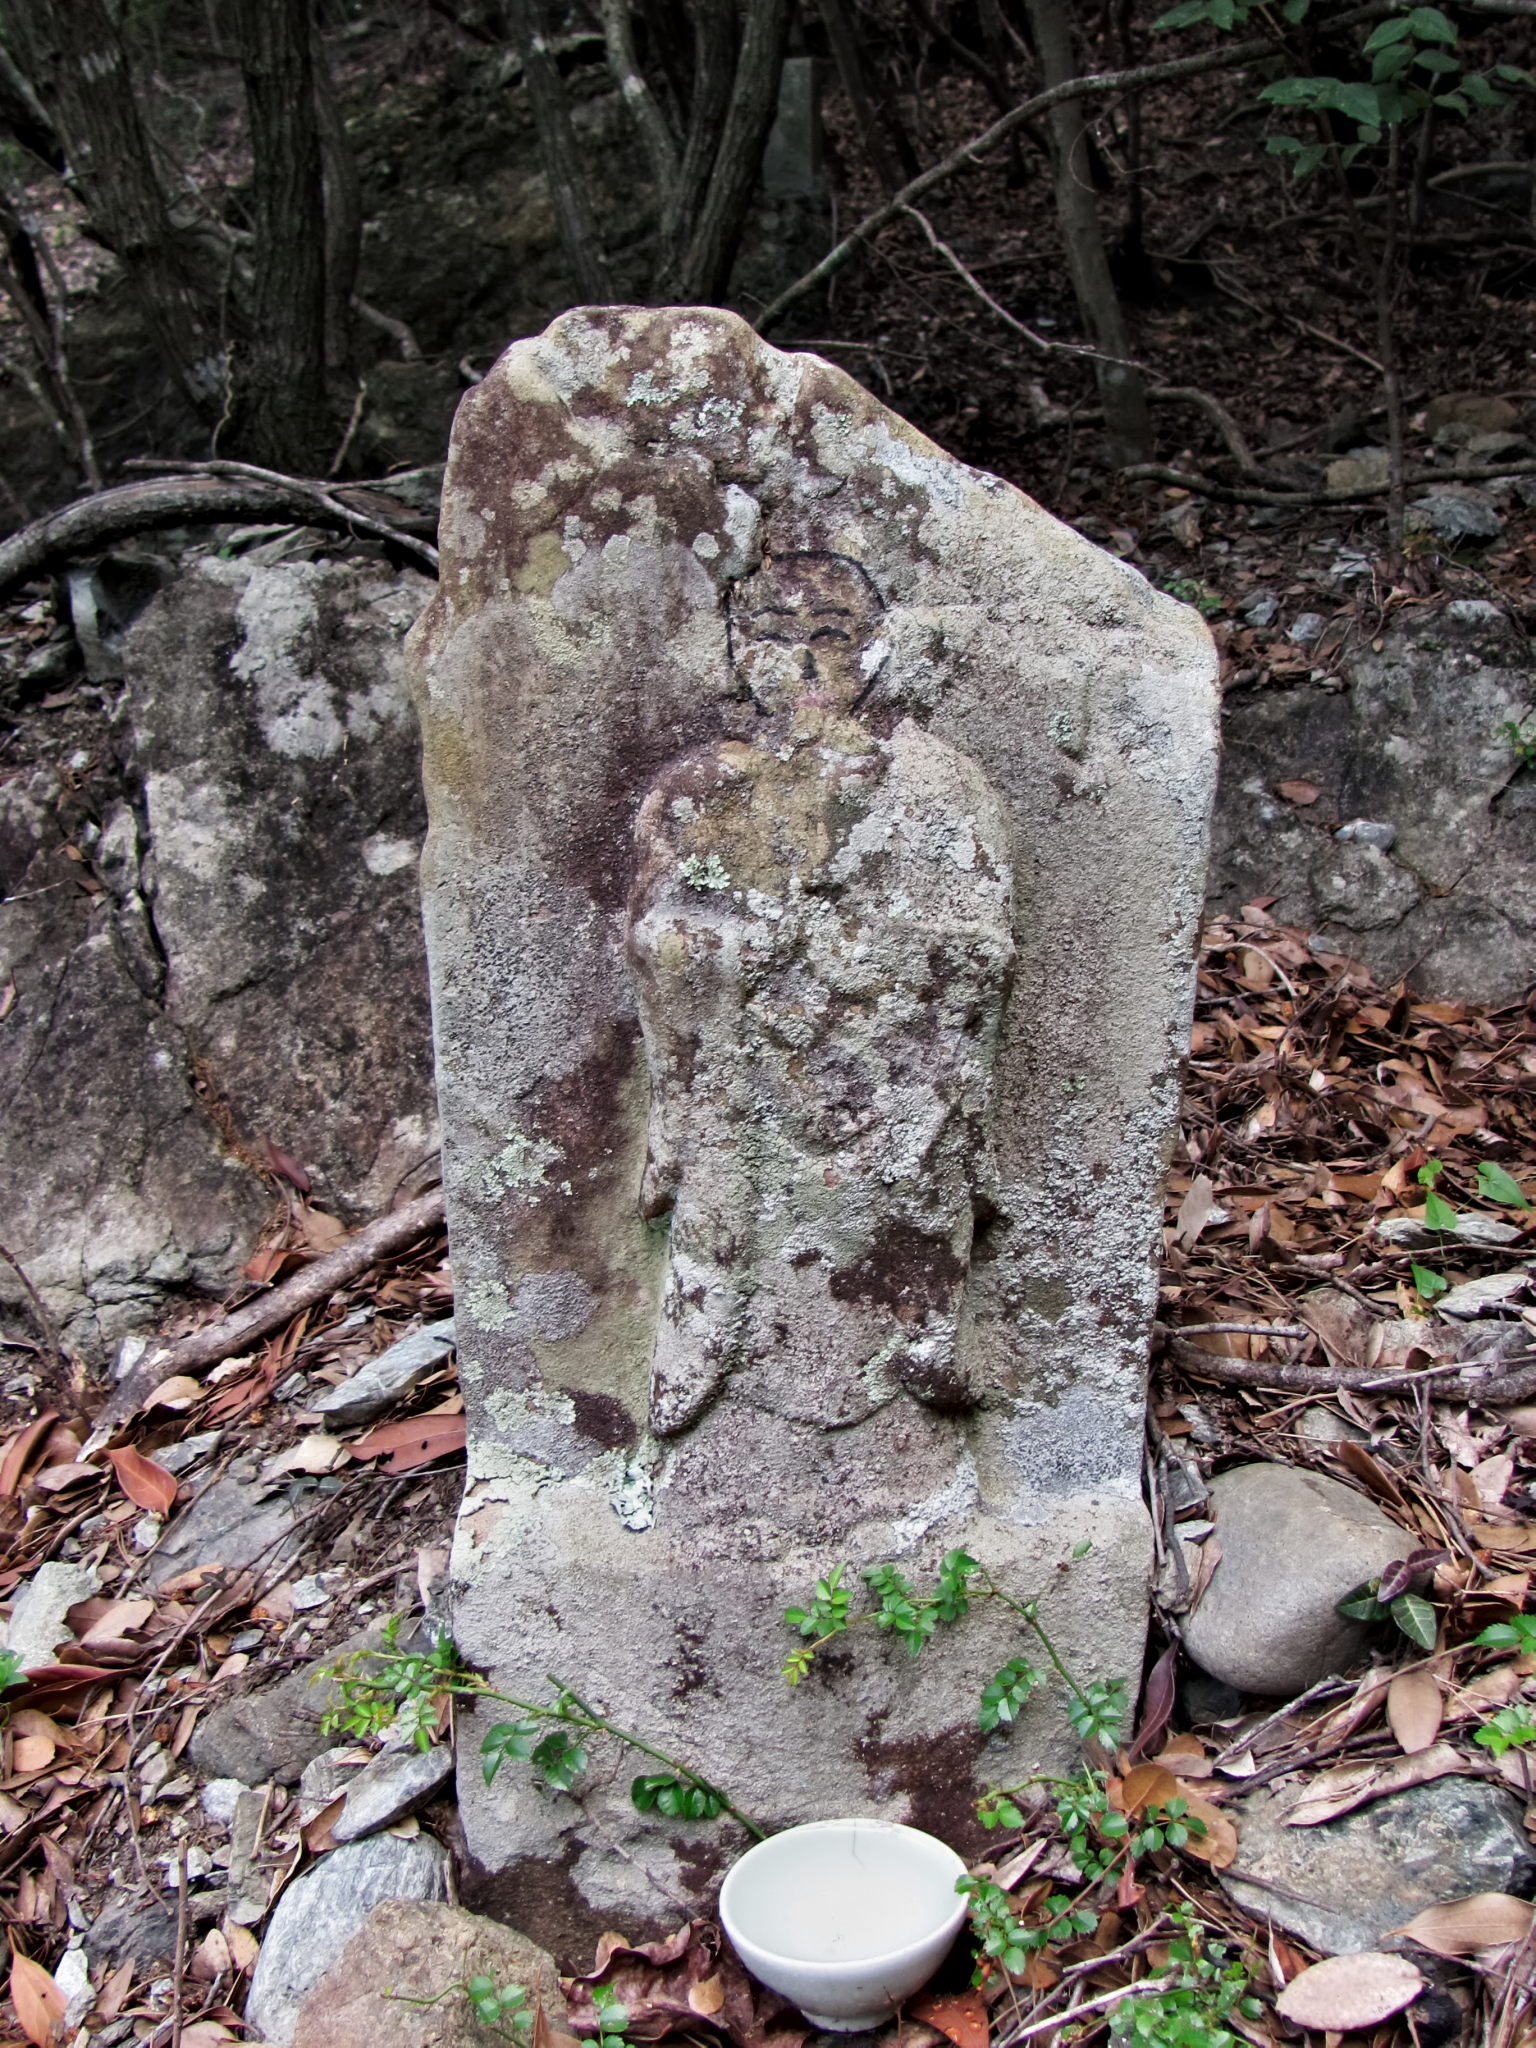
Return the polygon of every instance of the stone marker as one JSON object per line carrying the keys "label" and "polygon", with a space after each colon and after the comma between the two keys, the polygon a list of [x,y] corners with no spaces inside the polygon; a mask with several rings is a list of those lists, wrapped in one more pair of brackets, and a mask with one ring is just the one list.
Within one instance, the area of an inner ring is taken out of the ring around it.
{"label": "stone marker", "polygon": [[[857,1812],[906,1818],[968,1846],[977,1790],[1072,1753],[1055,1692],[991,1747],[976,1727],[979,1686],[1027,1642],[999,1607],[977,1610],[915,1663],[889,1638],[860,1630],[793,1693],[778,1674],[793,1639],[781,1616],[826,1569],[891,1560],[918,1579],[960,1544],[1041,1610],[1084,1676],[1136,1677],[1150,1545],[1140,1497],[1141,1405],[1163,1166],[1176,1112],[1215,760],[1214,654],[1202,622],[1003,483],[949,458],[824,361],[774,351],[724,311],[577,310],[510,350],[460,408],[444,495],[442,584],[411,639],[431,822],[423,874],[470,1468],[452,1566],[457,1641],[508,1692],[539,1700],[552,1673],[772,1824]],[[540,1791],[516,1763],[485,1788],[476,1749],[499,1707],[460,1723],[460,1794],[473,1897],[573,1962],[602,1928],[659,1929],[707,1897],[742,1833],[635,1814],[626,1788],[645,1760],[595,1744],[581,1804]]]}

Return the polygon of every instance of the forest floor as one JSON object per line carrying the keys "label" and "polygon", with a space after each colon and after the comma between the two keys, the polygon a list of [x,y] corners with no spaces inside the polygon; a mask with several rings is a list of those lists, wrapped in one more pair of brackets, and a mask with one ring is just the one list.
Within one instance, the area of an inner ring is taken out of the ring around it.
{"label": "forest floor", "polygon": [[[1519,1740],[1498,1756],[1477,1735],[1531,1692],[1536,1660],[1475,1640],[1523,1608],[1536,1536],[1536,1379],[1520,1358],[1536,1316],[1529,1293],[1536,1191],[1536,1013],[1419,1002],[1308,946],[1254,908],[1207,931],[1181,1138],[1171,1172],[1147,1476],[1162,1559],[1209,1538],[1205,1484],[1233,1462],[1301,1464],[1359,1491],[1412,1532],[1427,1620],[1417,1642],[1385,1632],[1370,1670],[1287,1707],[1233,1696],[1211,1721],[1169,1655],[1191,1600],[1165,1567],[1133,1742],[1101,1761],[1110,1793],[1132,1812],[1181,1797],[1205,1828],[1181,1851],[1147,1848],[1117,1883],[1084,1881],[1049,1807],[1025,1814],[981,1873],[1009,1884],[1025,1927],[1048,1926],[1069,1892],[1092,1932],[1058,1926],[1012,1979],[995,1973],[983,1996],[941,1986],[899,2044],[1003,2042],[1061,2007],[1139,1981],[1166,1964],[1171,1912],[1187,1904],[1227,1939],[1265,2002],[1311,1961],[1304,1944],[1251,1921],[1212,1878],[1236,1854],[1245,1798],[1262,1782],[1339,1814],[1446,1771],[1509,1781],[1529,1805]],[[40,1340],[5,1392],[30,1414],[0,1446],[0,1588],[11,1597],[47,1563],[89,1568],[100,1587],[61,1616],[57,1660],[9,1695],[0,1792],[0,1896],[13,1945],[69,1988],[65,1948],[108,1904],[173,1921],[182,1887],[182,1962],[97,1970],[87,2039],[170,2039],[174,2016],[192,2047],[234,2037],[262,1926],[230,1918],[225,1830],[203,1810],[186,1752],[201,1716],[329,1652],[362,1625],[417,1608],[443,1571],[460,1476],[463,1410],[449,1357],[378,1425],[331,1429],[306,1406],[400,1336],[452,1309],[448,1246],[437,1234],[201,1378],[173,1378],[99,1448],[87,1448],[101,1393]],[[1405,1950],[1482,2039],[1514,2043],[1528,1971],[1504,1906],[1424,1926]],[[229,1569],[200,1557],[157,1568],[185,1510],[233,1473],[277,1516],[269,1552]],[[258,1861],[272,1897],[328,1845],[289,1792],[272,1791]],[[335,1241],[296,1189],[251,1268],[258,1293]],[[1486,1348],[1491,1317],[1513,1361],[1484,1399],[1456,1365]],[[1445,1290],[1496,1277],[1475,1321],[1437,1311]],[[1481,1225],[1467,1237],[1423,1221],[1429,1191]],[[1240,2028],[1258,2043],[1294,2037],[1267,2004]],[[452,1839],[451,1800],[421,1816]],[[1449,2032],[1420,2006],[1419,2046]],[[1181,1327],[1237,1323],[1241,1332],[1181,1338]],[[626,1997],[644,1999],[644,1969],[629,1958]],[[1018,1850],[1054,1841],[1040,1870]]]}

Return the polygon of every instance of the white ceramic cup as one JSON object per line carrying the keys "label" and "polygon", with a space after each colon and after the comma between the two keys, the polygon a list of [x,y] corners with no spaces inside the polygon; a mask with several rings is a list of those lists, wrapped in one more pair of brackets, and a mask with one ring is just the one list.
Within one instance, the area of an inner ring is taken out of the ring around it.
{"label": "white ceramic cup", "polygon": [[722,1924],[743,1965],[761,1982],[798,2006],[812,2023],[826,2030],[852,2032],[880,2026],[924,1984],[943,1960],[966,1914],[966,1900],[954,1887],[967,1866],[946,1844],[917,1829],[871,1819],[853,1818],[809,1823],[786,1830],[754,1846],[732,1867],[722,1886],[719,1907]]}

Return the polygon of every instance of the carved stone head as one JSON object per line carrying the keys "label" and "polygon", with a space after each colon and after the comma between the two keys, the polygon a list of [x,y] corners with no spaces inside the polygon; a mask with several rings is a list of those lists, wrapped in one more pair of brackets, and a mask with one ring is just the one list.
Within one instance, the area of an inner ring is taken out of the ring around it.
{"label": "carved stone head", "polygon": [[769,716],[802,703],[820,704],[839,711],[854,711],[869,696],[889,657],[889,645],[882,631],[884,603],[862,566],[848,557],[828,552],[798,552],[766,557],[761,568],[732,587],[729,616],[731,658],[735,674],[761,712]]}

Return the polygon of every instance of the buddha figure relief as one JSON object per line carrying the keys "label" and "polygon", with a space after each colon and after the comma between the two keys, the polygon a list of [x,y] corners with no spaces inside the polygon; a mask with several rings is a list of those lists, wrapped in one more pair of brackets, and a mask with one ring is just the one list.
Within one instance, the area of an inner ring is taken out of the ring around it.
{"label": "buddha figure relief", "polygon": [[840,1428],[903,1395],[950,1410],[979,1398],[965,1299],[975,1231],[990,1209],[990,1082],[1012,956],[1012,865],[1001,802],[975,761],[905,717],[883,738],[868,721],[888,658],[881,596],[859,563],[834,553],[776,555],[732,588],[728,621],[732,668],[746,709],[745,737],[722,738],[669,763],[648,792],[639,814],[627,941],[652,1085],[641,1207],[647,1218],[670,1217],[668,1263],[651,1369],[651,1428],[662,1436],[685,1430],[718,1398],[742,1399],[792,1421]]}

